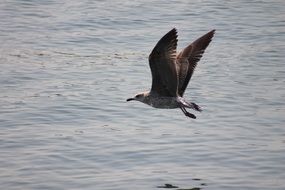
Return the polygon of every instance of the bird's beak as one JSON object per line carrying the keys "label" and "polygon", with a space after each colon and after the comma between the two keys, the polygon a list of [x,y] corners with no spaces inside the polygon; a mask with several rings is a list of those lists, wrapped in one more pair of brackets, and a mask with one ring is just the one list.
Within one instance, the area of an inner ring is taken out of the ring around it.
{"label": "bird's beak", "polygon": [[136,100],[134,98],[129,98],[125,101],[129,101]]}

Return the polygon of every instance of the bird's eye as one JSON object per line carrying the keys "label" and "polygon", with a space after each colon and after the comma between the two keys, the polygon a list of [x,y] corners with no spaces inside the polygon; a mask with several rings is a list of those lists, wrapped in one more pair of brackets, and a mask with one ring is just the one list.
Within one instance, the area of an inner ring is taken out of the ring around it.
{"label": "bird's eye", "polygon": [[138,98],[142,95],[139,94],[134,97]]}

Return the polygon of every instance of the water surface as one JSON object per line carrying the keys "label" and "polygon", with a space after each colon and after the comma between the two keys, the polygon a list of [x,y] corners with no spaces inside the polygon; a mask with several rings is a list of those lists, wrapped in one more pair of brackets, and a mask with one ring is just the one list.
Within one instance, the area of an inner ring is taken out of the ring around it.
{"label": "water surface", "polygon": [[[263,1],[198,1],[174,0],[164,3],[155,0],[141,1],[87,1],[66,1],[13,0],[0,2],[0,167],[0,189],[88,189],[92,190],[127,189],[152,189],[169,184],[185,189],[194,187],[213,190],[237,190],[241,189],[266,190],[285,190],[285,76],[285,4],[283,0]],[[213,29],[217,31],[213,41],[199,63],[185,95],[190,100],[195,102],[205,110],[201,113],[197,113],[197,120],[186,118],[180,110],[163,110],[155,109],[139,103],[124,101],[136,93],[150,88],[151,76],[148,64],[148,55],[159,39],[175,26],[179,33],[179,50],[198,37]]]}

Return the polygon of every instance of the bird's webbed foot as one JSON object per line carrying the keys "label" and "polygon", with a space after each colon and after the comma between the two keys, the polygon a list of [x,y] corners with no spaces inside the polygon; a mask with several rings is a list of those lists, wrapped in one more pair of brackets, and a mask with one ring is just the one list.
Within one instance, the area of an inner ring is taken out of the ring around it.
{"label": "bird's webbed foot", "polygon": [[184,114],[188,117],[193,118],[191,119],[196,119],[196,116],[193,114],[189,112],[187,112]]}
{"label": "bird's webbed foot", "polygon": [[202,112],[202,108],[195,103],[191,102],[191,103],[193,107],[196,111]]}
{"label": "bird's webbed foot", "polygon": [[193,119],[196,119],[196,116],[193,114],[187,111],[184,107],[180,107],[180,108],[184,114],[184,115]]}

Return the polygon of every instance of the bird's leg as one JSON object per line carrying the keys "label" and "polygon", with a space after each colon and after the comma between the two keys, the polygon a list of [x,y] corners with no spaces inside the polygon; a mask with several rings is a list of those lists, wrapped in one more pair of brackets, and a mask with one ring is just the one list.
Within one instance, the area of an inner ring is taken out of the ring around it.
{"label": "bird's leg", "polygon": [[184,108],[186,107],[180,106],[180,108],[185,115],[186,116],[191,118],[196,119],[196,116],[194,114],[187,112],[188,111]]}

